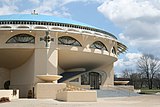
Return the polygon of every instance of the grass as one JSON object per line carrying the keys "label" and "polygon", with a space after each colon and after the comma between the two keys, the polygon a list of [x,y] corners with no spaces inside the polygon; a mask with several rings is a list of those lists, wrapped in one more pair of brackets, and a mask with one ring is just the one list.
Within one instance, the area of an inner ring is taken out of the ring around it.
{"label": "grass", "polygon": [[160,92],[160,89],[141,89],[141,93],[139,94],[154,94],[158,92]]}

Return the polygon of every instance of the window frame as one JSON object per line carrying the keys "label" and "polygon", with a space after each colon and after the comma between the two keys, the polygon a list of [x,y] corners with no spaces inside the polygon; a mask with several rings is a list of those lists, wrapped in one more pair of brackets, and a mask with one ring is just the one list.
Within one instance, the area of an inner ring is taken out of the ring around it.
{"label": "window frame", "polygon": [[[81,43],[79,41],[72,37],[68,36],[62,36],[58,38],[58,44],[61,45],[73,46],[77,46],[82,47]],[[63,40],[67,40],[68,38],[69,41],[69,39],[73,41],[75,42],[69,43],[62,41]],[[67,38],[67,39],[66,39],[66,38]]]}
{"label": "window frame", "polygon": [[[105,44],[100,41],[97,41],[93,42],[90,46],[90,48],[94,49],[98,49],[104,51],[102,50],[108,51],[107,47],[104,45]],[[101,48],[100,48],[95,45],[100,44],[101,44]]]}
{"label": "window frame", "polygon": [[[9,38],[6,42],[7,44],[10,43],[28,43],[35,44],[35,37],[29,34],[23,33],[19,34],[17,34]],[[27,40],[23,41],[24,40],[20,40],[21,37],[25,38],[26,36],[26,38],[28,37],[31,39]],[[18,41],[18,39],[19,39],[19,40]]]}

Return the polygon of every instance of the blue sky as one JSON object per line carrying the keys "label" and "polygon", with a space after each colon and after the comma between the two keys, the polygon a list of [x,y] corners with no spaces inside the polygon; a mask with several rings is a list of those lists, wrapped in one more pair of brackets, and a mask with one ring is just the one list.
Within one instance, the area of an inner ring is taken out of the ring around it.
{"label": "blue sky", "polygon": [[9,14],[17,14],[26,13],[30,14],[34,9],[40,14],[44,14],[51,15],[68,18],[88,24],[98,27],[107,31],[113,34],[123,43],[128,46],[128,52],[124,54],[119,56],[119,60],[115,64],[115,69],[116,73],[119,73],[126,68],[131,68],[136,70],[136,63],[139,57],[144,53],[150,53],[156,56],[160,56],[160,19],[160,0],[0,0],[0,15]]}

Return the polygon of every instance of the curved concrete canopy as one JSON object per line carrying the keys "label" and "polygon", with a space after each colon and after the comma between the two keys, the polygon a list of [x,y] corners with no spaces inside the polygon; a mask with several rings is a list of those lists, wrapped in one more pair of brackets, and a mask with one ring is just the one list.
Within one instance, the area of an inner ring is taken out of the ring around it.
{"label": "curved concrete canopy", "polygon": [[104,65],[111,64],[117,60],[117,58],[115,57],[111,57],[113,56],[98,54],[96,53],[86,52],[72,51],[68,50],[70,51],[64,50],[59,50],[58,54],[59,62],[58,60],[59,65],[62,69],[67,70],[77,68],[85,68],[86,70],[90,70]]}
{"label": "curved concrete canopy", "polygon": [[25,63],[33,53],[34,51],[34,49],[0,49],[0,68],[4,68],[11,69],[15,68]]}

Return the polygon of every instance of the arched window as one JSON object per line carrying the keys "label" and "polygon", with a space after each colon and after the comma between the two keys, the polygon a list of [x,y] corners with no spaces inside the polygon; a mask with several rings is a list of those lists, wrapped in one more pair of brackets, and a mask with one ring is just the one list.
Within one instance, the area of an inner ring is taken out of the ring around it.
{"label": "arched window", "polygon": [[6,43],[35,43],[35,37],[31,35],[27,34],[18,34],[14,36],[9,39],[8,39]]}
{"label": "arched window", "polygon": [[63,37],[59,37],[58,40],[58,44],[65,45],[78,46],[82,46],[80,43],[80,42],[73,38],[68,36],[61,36]]}
{"label": "arched window", "polygon": [[112,53],[115,54],[116,54],[116,50],[114,46],[112,49]]}
{"label": "arched window", "polygon": [[93,43],[90,47],[91,48],[102,50],[104,50],[108,51],[105,45],[100,41],[97,41]]}

